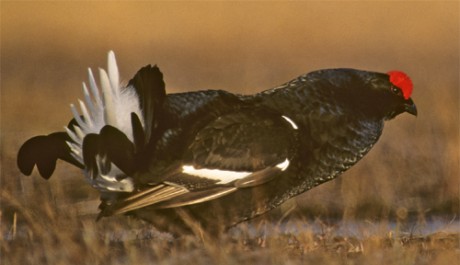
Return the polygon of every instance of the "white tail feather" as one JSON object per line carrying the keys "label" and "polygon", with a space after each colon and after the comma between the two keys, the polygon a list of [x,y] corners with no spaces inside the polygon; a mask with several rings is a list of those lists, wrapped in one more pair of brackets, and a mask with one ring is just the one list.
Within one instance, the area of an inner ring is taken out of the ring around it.
{"label": "white tail feather", "polygon": [[[99,69],[100,79],[100,91],[92,71],[89,67],[88,71],[89,87],[83,82],[83,93],[84,101],[79,100],[82,119],[79,112],[73,103],[70,107],[76,123],[72,129],[64,127],[71,140],[67,143],[71,151],[71,156],[83,164],[82,144],[86,135],[92,133],[99,133],[104,126],[109,125],[115,127],[121,131],[132,141],[133,139],[131,123],[131,113],[136,113],[140,119],[143,127],[144,122],[138,96],[133,87],[124,87],[120,86],[120,79],[114,51],[108,52],[108,65],[107,72],[103,69]],[[111,164],[109,174],[102,176],[101,174],[95,179],[88,179],[92,184],[100,190],[121,191],[133,191],[133,186],[130,178],[119,180],[116,176],[124,173],[113,164]],[[104,162],[99,159],[96,161],[99,168]]]}
{"label": "white tail feather", "polygon": [[69,136],[74,142],[80,144],[81,146],[82,142],[81,144],[81,139],[78,138],[75,133],[68,128],[69,127],[64,127],[66,131],[66,132]]}
{"label": "white tail feather", "polygon": [[83,101],[79,100],[80,108],[86,124],[89,127],[93,127],[93,122]]}
{"label": "white tail feather", "polygon": [[119,84],[119,74],[117,65],[114,53],[113,51],[110,51],[108,55],[108,75],[110,82],[110,84],[113,90],[115,96],[118,96],[119,90],[118,88]]}
{"label": "white tail feather", "polygon": [[68,142],[66,142],[66,143],[74,154],[81,156],[81,151],[82,151],[80,147],[78,145]]}
{"label": "white tail feather", "polygon": [[84,132],[83,132],[79,126],[74,126],[74,130],[76,134],[79,139],[79,143],[80,142],[82,143],[85,136],[86,136]]}
{"label": "white tail feather", "polygon": [[91,98],[91,96],[85,83],[83,81],[82,86],[83,84],[83,90],[85,102],[89,109],[89,112],[93,114],[97,111],[96,110],[95,107]]}
{"label": "white tail feather", "polygon": [[71,111],[73,115],[75,120],[80,127],[80,128],[84,130],[88,130],[88,129],[85,123],[81,118],[79,113],[74,104],[70,104]]}
{"label": "white tail feather", "polygon": [[110,85],[110,82],[107,74],[104,69],[99,69],[101,86],[103,95],[104,111],[104,118],[105,124],[117,127],[116,117],[115,116],[116,112],[114,104],[116,99],[112,89]]}
{"label": "white tail feather", "polygon": [[96,101],[96,104],[100,106],[102,106],[102,102],[97,84],[96,83],[94,76],[91,69],[89,68],[88,67],[88,71],[89,81],[90,87]]}

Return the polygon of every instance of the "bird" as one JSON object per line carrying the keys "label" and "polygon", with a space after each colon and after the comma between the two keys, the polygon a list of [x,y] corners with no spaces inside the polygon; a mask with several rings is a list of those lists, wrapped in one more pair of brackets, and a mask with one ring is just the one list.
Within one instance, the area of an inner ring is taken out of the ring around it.
{"label": "bird", "polygon": [[83,100],[79,100],[79,109],[73,103],[69,106],[73,117],[63,131],[34,137],[26,141],[18,151],[17,166],[24,175],[31,175],[35,166],[42,178],[49,179],[55,170],[57,160],[63,160],[81,169],[89,183],[101,193],[98,219],[119,214],[131,215],[152,223],[160,230],[186,232],[191,230],[191,222],[206,231],[222,231],[268,212],[287,200],[339,176],[366,155],[376,143],[381,135],[385,122],[405,112],[417,116],[417,107],[411,98],[413,84],[408,75],[401,71],[394,70],[384,73],[346,68],[323,69],[310,72],[278,86],[250,95],[235,94],[222,90],[206,90],[167,94],[163,74],[157,65],[147,65],[141,68],[126,85],[122,85],[114,52],[109,51],[107,70],[99,69],[99,85],[92,70],[88,69],[88,85],[83,82]]}

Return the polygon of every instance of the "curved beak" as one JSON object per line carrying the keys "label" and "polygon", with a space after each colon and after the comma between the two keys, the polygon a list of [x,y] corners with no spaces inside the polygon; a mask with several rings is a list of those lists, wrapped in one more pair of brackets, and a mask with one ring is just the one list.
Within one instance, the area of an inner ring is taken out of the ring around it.
{"label": "curved beak", "polygon": [[404,105],[404,109],[406,113],[407,112],[415,116],[417,116],[417,109],[415,104],[411,98],[409,98],[409,99],[405,101]]}

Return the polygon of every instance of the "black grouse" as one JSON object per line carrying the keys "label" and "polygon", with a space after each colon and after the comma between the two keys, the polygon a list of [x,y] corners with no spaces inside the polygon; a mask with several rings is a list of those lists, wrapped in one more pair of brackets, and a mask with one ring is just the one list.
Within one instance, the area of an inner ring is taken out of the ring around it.
{"label": "black grouse", "polygon": [[221,90],[211,90],[172,94],[166,94],[163,76],[158,67],[149,65],[141,68],[125,87],[121,86],[114,52],[108,52],[108,71],[100,70],[100,90],[89,68],[89,87],[83,84],[84,101],[79,101],[80,111],[71,104],[73,116],[65,131],[34,137],[25,142],[18,152],[18,168],[26,175],[30,175],[35,165],[42,177],[49,179],[59,158],[82,169],[92,186],[101,192],[100,217],[128,213],[151,222],[163,230],[188,229],[184,219],[196,220],[204,229],[226,228],[264,213],[278,206],[288,199],[335,178],[356,163],[372,148],[382,133],[384,122],[404,112],[416,115],[417,111],[411,97],[412,83],[407,75],[399,71],[381,73],[349,69],[330,69],[315,71],[298,77],[278,87],[252,95],[237,95]]}

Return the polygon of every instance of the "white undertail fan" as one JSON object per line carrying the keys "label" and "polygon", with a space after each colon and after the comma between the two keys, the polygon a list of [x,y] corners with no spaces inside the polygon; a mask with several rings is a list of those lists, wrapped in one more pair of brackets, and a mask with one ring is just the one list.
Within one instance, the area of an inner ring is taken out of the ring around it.
{"label": "white undertail fan", "polygon": [[[136,114],[144,129],[144,120],[140,105],[139,98],[133,86],[123,87],[120,83],[119,74],[114,52],[110,51],[108,55],[108,70],[99,69],[100,83],[100,90],[97,84],[91,69],[88,69],[89,83],[89,90],[87,85],[83,82],[83,87],[84,101],[79,100],[81,114],[73,103],[70,105],[75,121],[72,128],[64,127],[71,140],[66,142],[71,150],[72,157],[86,166],[88,178],[93,186],[101,190],[118,191],[125,191],[129,192],[133,190],[133,185],[131,179],[113,163],[109,161],[106,155],[102,153],[93,146],[94,164],[90,163],[88,169],[88,163],[84,160],[83,149],[84,143],[88,136],[99,134],[104,127],[109,126],[117,129],[121,132],[133,143],[133,130],[131,124],[131,113]],[[96,177],[93,172],[97,173]],[[93,140],[90,144],[94,144]]]}
{"label": "white undertail fan", "polygon": [[23,173],[30,175],[35,164],[43,178],[48,179],[54,171],[57,159],[61,159],[79,167],[83,169],[88,180],[93,186],[101,191],[130,192],[134,189],[130,174],[134,172],[135,154],[149,143],[151,132],[156,123],[154,115],[156,109],[165,97],[165,89],[162,74],[157,67],[148,65],[140,69],[133,79],[125,86],[121,86],[118,68],[114,52],[110,51],[108,55],[108,64],[107,71],[99,68],[99,86],[97,83],[92,70],[88,69],[89,83],[83,83],[83,90],[84,100],[79,100],[79,109],[72,103],[70,107],[74,118],[65,128],[65,132],[58,132],[48,135],[31,138],[21,148],[18,155],[18,166]]}

